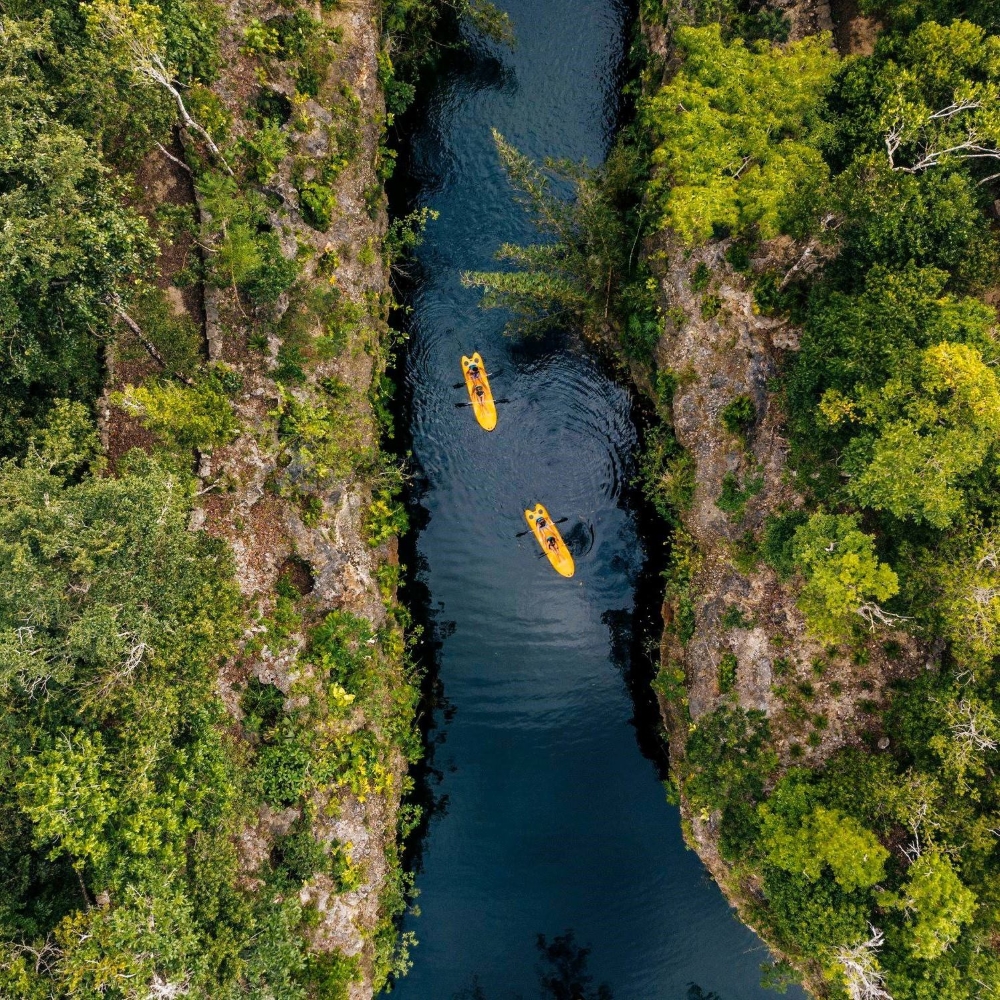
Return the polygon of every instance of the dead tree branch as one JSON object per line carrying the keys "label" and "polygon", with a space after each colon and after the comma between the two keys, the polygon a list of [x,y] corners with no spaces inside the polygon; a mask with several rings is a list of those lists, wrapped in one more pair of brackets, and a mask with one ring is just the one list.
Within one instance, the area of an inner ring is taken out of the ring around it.
{"label": "dead tree branch", "polygon": [[884,942],[884,933],[870,925],[870,938],[852,947],[843,946],[837,950],[836,957],[845,977],[848,994],[852,1000],[893,1000],[884,987],[884,975],[878,967],[877,954]]}
{"label": "dead tree branch", "polygon": [[138,324],[125,310],[118,295],[109,295],[105,301],[117,316],[137,339],[150,356],[169,374],[186,385],[191,386],[195,385],[194,379],[171,369],[156,346],[149,339]]}

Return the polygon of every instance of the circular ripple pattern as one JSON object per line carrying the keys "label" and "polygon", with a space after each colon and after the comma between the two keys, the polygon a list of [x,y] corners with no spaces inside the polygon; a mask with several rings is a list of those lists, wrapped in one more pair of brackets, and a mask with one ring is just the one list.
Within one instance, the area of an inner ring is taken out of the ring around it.
{"label": "circular ripple pattern", "polygon": [[[400,1000],[509,1000],[593,995],[570,981],[545,989],[539,972],[552,976],[552,958],[538,943],[563,934],[562,951],[576,954],[596,983],[607,982],[614,1000],[670,1000],[714,996],[724,1000],[761,1000],[758,966],[767,954],[754,936],[738,924],[696,858],[682,847],[677,811],[667,804],[653,765],[642,758],[634,734],[621,633],[626,635],[643,554],[632,513],[623,505],[634,473],[635,434],[628,395],[601,371],[570,332],[518,343],[503,335],[504,316],[480,310],[476,291],[461,287],[462,271],[489,269],[500,243],[537,239],[500,168],[489,130],[495,126],[528,155],[601,159],[612,127],[626,11],[618,0],[505,0],[520,35],[513,54],[473,45],[444,72],[415,132],[408,167],[422,204],[440,211],[414,264],[418,280],[406,369],[412,449],[422,478],[418,564],[436,614],[440,679],[451,710],[437,720],[444,741],[433,757],[447,806],[429,825],[417,879],[422,915],[405,923],[419,938],[412,971],[396,988]],[[559,578],[525,530],[524,508],[540,501],[557,517],[578,564],[573,579]],[[467,406],[459,359],[477,349],[483,354],[500,407],[497,430],[483,433]]]}

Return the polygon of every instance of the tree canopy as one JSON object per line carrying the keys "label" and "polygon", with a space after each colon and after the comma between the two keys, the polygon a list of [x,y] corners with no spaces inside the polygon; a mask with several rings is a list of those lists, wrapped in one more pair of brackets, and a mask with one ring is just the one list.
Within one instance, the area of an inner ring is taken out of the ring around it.
{"label": "tree canopy", "polygon": [[785,232],[804,233],[816,224],[829,174],[820,148],[826,131],[822,116],[824,95],[831,84],[837,61],[828,38],[811,37],[783,48],[767,45],[749,46],[739,39],[726,43],[717,24],[701,28],[678,28],[674,41],[683,62],[673,79],[644,105],[644,116],[654,138],[652,191],[660,207],[662,224],[670,226],[688,246],[706,241],[714,233],[756,231],[765,239]]}
{"label": "tree canopy", "polygon": [[13,451],[55,396],[90,400],[101,385],[100,344],[108,336],[112,316],[109,299],[127,296],[127,285],[146,271],[155,253],[144,220],[123,204],[123,187],[113,179],[88,137],[55,117],[54,103],[37,71],[37,59],[52,55],[53,43],[47,22],[0,21],[4,44],[0,49],[0,264],[0,334],[7,359],[0,377],[0,453]]}
{"label": "tree canopy", "polygon": [[799,604],[811,629],[823,640],[834,642],[848,635],[859,616],[870,623],[882,614],[876,602],[884,601],[898,593],[899,585],[895,572],[876,558],[873,537],[862,532],[855,516],[817,513],[795,531],[792,543],[793,560],[804,576],[806,581],[799,598]]}

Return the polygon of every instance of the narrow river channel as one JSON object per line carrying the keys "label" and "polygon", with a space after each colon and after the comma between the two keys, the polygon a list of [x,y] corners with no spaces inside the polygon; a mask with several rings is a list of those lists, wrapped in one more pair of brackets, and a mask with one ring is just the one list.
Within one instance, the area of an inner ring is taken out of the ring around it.
{"label": "narrow river channel", "polygon": [[[488,268],[501,241],[529,241],[534,235],[505,178],[489,135],[493,125],[528,155],[602,159],[613,132],[629,11],[618,0],[504,0],[518,31],[514,52],[476,47],[455,59],[442,74],[416,123],[405,167],[415,202],[441,211],[418,255],[406,379],[414,459],[420,475],[416,578],[427,594],[447,712],[438,712],[433,766],[443,775],[435,791],[444,803],[426,831],[417,878],[421,915],[405,922],[419,939],[412,970],[396,987],[399,1000],[747,1000],[775,996],[757,985],[768,952],[736,919],[695,855],[683,847],[677,810],[667,803],[655,764],[641,755],[627,683],[630,619],[645,554],[627,501],[637,439],[630,398],[578,344],[572,334],[518,344],[502,335],[503,316],[479,310],[477,293],[460,287],[463,270]],[[538,501],[571,520],[562,527],[577,555],[577,575],[568,581],[555,574],[531,537],[519,539],[525,507]],[[498,397],[506,397],[495,433],[482,432],[453,384],[461,380],[460,355],[481,350]]]}

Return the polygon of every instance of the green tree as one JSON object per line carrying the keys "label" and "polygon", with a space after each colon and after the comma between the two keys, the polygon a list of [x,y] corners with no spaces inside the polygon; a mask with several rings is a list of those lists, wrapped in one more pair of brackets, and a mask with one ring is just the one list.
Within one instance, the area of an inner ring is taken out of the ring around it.
{"label": "green tree", "polygon": [[[992,463],[976,461],[982,442],[970,442],[960,427],[937,426],[934,422],[935,404],[945,404],[941,416],[961,413],[965,381],[938,396],[930,387],[940,385],[943,358],[933,353],[923,365],[926,349],[943,344],[961,344],[975,349],[989,368],[998,360],[997,345],[990,332],[995,322],[995,311],[976,298],[947,295],[948,273],[910,263],[895,273],[876,265],[866,273],[864,289],[849,294],[823,283],[813,292],[799,350],[791,364],[785,388],[793,446],[792,461],[806,475],[819,500],[828,506],[873,502],[887,510],[907,511],[914,520],[942,523],[971,506],[973,488],[987,503],[994,490],[985,478]],[[953,433],[963,449],[955,456],[934,453]],[[903,461],[898,478],[889,478],[887,468],[897,458]],[[913,424],[907,417],[910,403],[923,423]],[[881,395],[888,382],[895,411]],[[921,455],[928,461],[926,482],[920,470]],[[878,442],[878,462],[873,464]]]}
{"label": "green tree", "polygon": [[958,19],[947,26],[927,21],[907,36],[899,49],[899,60],[888,59],[883,68],[886,95],[877,124],[893,169],[914,173],[964,161],[981,172],[992,163],[993,173],[1000,164],[1000,37],[987,35],[981,27]]}
{"label": "green tree", "polygon": [[189,486],[137,454],[123,466],[121,478],[85,477],[78,483],[68,482],[58,471],[62,453],[31,452],[23,464],[7,463],[0,468],[0,690],[31,691],[52,683],[74,682],[108,712],[113,711],[116,692],[129,691],[138,678],[164,673],[193,676],[232,641],[236,605],[235,592],[220,576],[221,554],[207,537],[187,532]]}
{"label": "green tree", "polygon": [[981,208],[981,187],[963,170],[946,168],[914,174],[892,170],[882,149],[869,154],[858,156],[836,180],[836,208],[842,221],[837,233],[845,249],[834,265],[834,272],[856,284],[875,264],[894,271],[911,266],[936,268],[950,275],[948,288],[987,288],[998,268],[998,249]]}
{"label": "green tree", "polygon": [[673,228],[687,246],[706,241],[719,228],[740,231],[755,229],[766,239],[787,231],[797,235],[811,229],[825,208],[828,173],[820,149],[824,131],[822,116],[824,98],[838,60],[827,37],[812,37],[785,47],[747,47],[742,41],[724,42],[717,24],[701,28],[679,28],[673,42],[684,61],[674,78],[646,103],[642,117],[655,138],[653,192],[662,213],[662,224]]}
{"label": "green tree", "polygon": [[993,660],[1000,637],[1000,532],[994,527],[973,522],[949,538],[943,547],[932,555],[930,569],[940,584],[941,591],[937,606],[946,636],[951,640],[960,659],[974,663],[987,663]]}
{"label": "green tree", "polygon": [[[857,435],[844,457],[844,470],[851,478],[847,491],[863,505],[890,511],[895,517],[922,520],[938,528],[948,527],[964,507],[961,478],[979,469],[1000,439],[1000,381],[975,347],[944,342],[925,349],[921,356],[876,390],[861,393],[856,405],[860,422],[873,431]],[[842,407],[843,402],[827,393],[821,403],[829,411],[832,400]]]}
{"label": "green tree", "polygon": [[167,42],[160,8],[153,4],[141,2],[133,6],[111,0],[93,0],[85,7],[89,35],[105,44],[106,55],[112,67],[131,74],[134,84],[153,87],[167,95],[175,106],[178,126],[204,144],[215,161],[231,176],[232,170],[208,130],[192,116],[177,79],[177,69],[168,63]]}
{"label": "green tree", "polygon": [[900,910],[905,914],[907,947],[917,959],[932,960],[940,956],[958,939],[962,926],[972,921],[977,907],[976,894],[963,884],[950,858],[936,851],[929,851],[916,859],[909,869],[907,880],[897,894],[884,894],[880,899],[881,905]]}
{"label": "green tree", "polygon": [[898,593],[899,585],[895,572],[875,556],[873,537],[859,530],[857,517],[850,515],[834,515],[818,513],[796,529],[792,545],[794,562],[806,579],[798,603],[812,632],[825,641],[835,642],[850,635],[852,622],[859,616],[872,625],[878,621],[887,621],[888,617],[875,602],[884,601]]}
{"label": "green tree", "polygon": [[123,204],[124,190],[110,175],[90,141],[54,116],[54,101],[37,73],[37,63],[55,55],[47,23],[0,20],[4,43],[0,50],[0,185],[0,333],[7,361],[0,374],[0,454],[13,452],[33,424],[39,424],[53,397],[93,400],[101,387],[100,341],[109,335],[113,321],[112,301],[127,300],[129,283],[144,272],[153,259],[154,249],[143,220]]}
{"label": "green tree", "polygon": [[[546,159],[540,168],[494,130],[496,148],[509,179],[545,240],[526,246],[504,243],[497,254],[498,259],[514,265],[512,270],[464,273],[463,285],[484,289],[482,304],[487,308],[506,307],[514,312],[514,327],[521,333],[535,332],[555,323],[579,322],[593,329],[606,323],[616,303],[615,295],[628,280],[638,233],[634,221],[622,208],[639,184],[640,161],[634,153],[622,147],[600,170],[563,160]],[[573,187],[574,197],[568,200],[553,190],[554,182]]]}
{"label": "green tree", "polygon": [[794,776],[781,782],[772,797],[758,808],[762,824],[761,849],[768,864],[816,883],[828,869],[838,886],[846,892],[869,888],[883,878],[889,853],[872,833],[853,818],[837,810],[810,804],[811,794]]}

